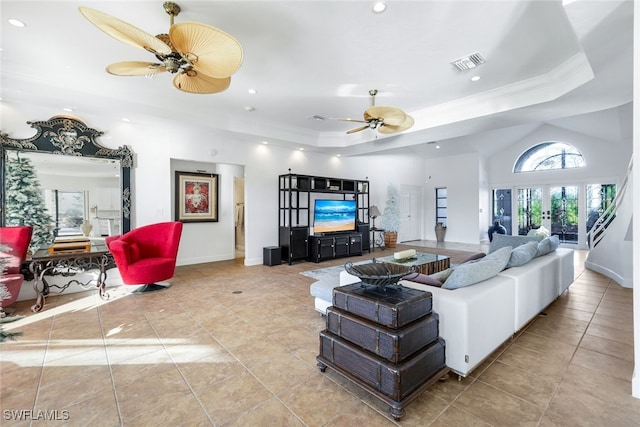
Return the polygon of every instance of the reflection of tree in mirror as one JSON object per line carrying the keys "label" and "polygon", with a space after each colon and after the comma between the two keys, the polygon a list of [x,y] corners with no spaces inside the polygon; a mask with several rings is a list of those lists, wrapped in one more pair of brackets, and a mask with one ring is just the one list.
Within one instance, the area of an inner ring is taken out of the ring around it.
{"label": "reflection of tree in mirror", "polygon": [[6,167],[6,226],[31,225],[34,229],[29,251],[33,252],[42,246],[46,246],[52,242],[53,238],[51,227],[51,218],[47,211],[34,168],[29,159],[21,158],[18,154],[17,158],[7,158]]}

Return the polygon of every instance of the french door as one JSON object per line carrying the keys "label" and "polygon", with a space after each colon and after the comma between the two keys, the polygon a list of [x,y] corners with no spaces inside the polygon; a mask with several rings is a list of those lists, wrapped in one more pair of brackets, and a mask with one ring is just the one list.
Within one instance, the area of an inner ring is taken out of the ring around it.
{"label": "french door", "polygon": [[526,235],[531,229],[543,226],[553,234],[558,235],[562,244],[579,244],[579,186],[546,185],[533,187],[517,189],[517,235]]}

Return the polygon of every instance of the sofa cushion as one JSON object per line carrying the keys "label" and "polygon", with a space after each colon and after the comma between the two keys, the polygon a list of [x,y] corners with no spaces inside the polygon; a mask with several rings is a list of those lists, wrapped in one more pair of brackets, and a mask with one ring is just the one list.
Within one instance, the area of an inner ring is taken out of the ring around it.
{"label": "sofa cushion", "polygon": [[542,240],[542,238],[538,236],[525,236],[515,235],[517,236],[508,235],[496,234],[490,244],[489,253],[495,252],[497,250],[504,247],[510,246],[514,248],[531,241],[535,241],[538,242]]}
{"label": "sofa cushion", "polygon": [[311,296],[327,301],[333,301],[333,289],[341,285],[337,282],[329,281],[316,281],[310,285],[310,292]]}
{"label": "sofa cushion", "polygon": [[441,287],[443,283],[429,275],[418,273],[411,273],[401,278],[402,280],[406,280],[431,286]]}
{"label": "sofa cushion", "polygon": [[470,261],[454,268],[450,276],[447,278],[442,287],[444,289],[456,289],[472,285],[479,282],[486,280],[496,275],[503,270],[509,261],[512,249],[511,246],[505,246],[493,252],[478,260]]}
{"label": "sofa cushion", "polygon": [[548,254],[556,250],[559,246],[559,235],[554,235],[549,237],[545,238],[538,243],[536,256],[540,256]]}
{"label": "sofa cushion", "polygon": [[521,266],[527,263],[537,255],[539,243],[532,241],[533,242],[528,242],[515,248],[512,250],[509,262],[507,264],[506,268],[516,267]]}

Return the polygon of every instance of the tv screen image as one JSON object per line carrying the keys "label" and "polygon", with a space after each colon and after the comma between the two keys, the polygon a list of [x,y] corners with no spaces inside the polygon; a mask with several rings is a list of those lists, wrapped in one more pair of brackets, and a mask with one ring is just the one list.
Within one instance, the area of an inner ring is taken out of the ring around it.
{"label": "tv screen image", "polygon": [[356,200],[331,200],[317,199],[314,203],[314,233],[325,233],[351,231],[356,229]]}

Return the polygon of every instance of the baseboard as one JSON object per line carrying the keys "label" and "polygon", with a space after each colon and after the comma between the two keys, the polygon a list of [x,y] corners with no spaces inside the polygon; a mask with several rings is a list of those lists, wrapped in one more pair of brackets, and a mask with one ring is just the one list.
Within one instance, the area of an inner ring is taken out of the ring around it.
{"label": "baseboard", "polygon": [[584,264],[585,268],[599,273],[613,280],[618,284],[623,287],[628,288],[633,288],[633,283],[632,279],[627,280],[614,271],[604,266],[596,264],[587,260]]}

